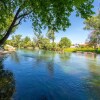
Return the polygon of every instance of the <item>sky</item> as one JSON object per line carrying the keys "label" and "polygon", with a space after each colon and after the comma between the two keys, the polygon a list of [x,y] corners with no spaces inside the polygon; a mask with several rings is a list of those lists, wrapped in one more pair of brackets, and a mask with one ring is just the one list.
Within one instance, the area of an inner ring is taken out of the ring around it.
{"label": "sky", "polygon": [[[67,31],[62,31],[60,30],[59,32],[55,33],[55,38],[56,36],[55,41],[55,42],[59,42],[62,37],[67,37],[71,40],[73,44],[81,44],[85,43],[86,38],[87,38],[89,33],[91,32],[83,29],[83,28],[85,25],[83,23],[84,21],[85,20],[79,17],[76,17],[75,14],[75,12],[73,12],[69,19],[70,19],[71,25],[70,27],[65,30]],[[17,35],[17,34],[21,34],[23,37],[28,36],[32,39],[34,37],[34,33],[33,31],[31,22],[28,20],[27,21],[22,23],[15,32],[14,34]],[[93,12],[94,10],[97,14],[98,9],[100,5],[100,1],[98,0],[94,0],[93,6],[94,4]],[[47,30],[42,30],[43,35],[45,35],[47,32]],[[11,36],[10,37],[11,39]]]}

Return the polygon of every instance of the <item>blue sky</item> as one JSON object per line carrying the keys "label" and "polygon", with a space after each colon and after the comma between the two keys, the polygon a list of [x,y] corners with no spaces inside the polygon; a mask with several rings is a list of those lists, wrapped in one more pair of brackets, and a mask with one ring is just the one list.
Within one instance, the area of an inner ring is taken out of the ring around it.
{"label": "blue sky", "polygon": [[[83,25],[84,19],[80,18],[81,17],[76,17],[74,11],[70,17],[71,26],[64,32],[62,31],[60,31],[54,35],[56,36],[55,42],[59,42],[62,36],[63,37],[67,37],[71,40],[73,44],[78,43],[84,43],[87,37],[90,32],[86,30],[83,30],[84,24]],[[35,35],[34,34],[31,23],[28,19],[27,22],[23,22],[16,31],[15,34],[21,34],[23,37],[28,36],[31,38]],[[100,1],[98,0],[94,0],[93,6],[94,4],[93,12],[94,10],[97,14],[97,11],[100,5],[99,6]],[[47,31],[48,30],[44,30],[41,32],[45,35]]]}

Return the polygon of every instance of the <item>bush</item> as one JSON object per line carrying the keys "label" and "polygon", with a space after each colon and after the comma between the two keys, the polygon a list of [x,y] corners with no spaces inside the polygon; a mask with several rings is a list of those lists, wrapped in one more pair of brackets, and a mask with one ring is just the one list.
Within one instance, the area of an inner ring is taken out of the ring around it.
{"label": "bush", "polygon": [[71,42],[67,37],[63,37],[63,39],[62,37],[59,43],[60,48],[67,48],[71,46]]}

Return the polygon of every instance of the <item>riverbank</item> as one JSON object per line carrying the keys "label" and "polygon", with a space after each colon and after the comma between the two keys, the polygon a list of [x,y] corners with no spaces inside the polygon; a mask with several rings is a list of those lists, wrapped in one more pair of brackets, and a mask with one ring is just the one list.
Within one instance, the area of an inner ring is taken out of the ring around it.
{"label": "riverbank", "polygon": [[1,57],[6,54],[10,54],[11,52],[15,52],[13,51],[0,51],[0,57]]}
{"label": "riverbank", "polygon": [[97,50],[96,50],[93,48],[65,48],[64,51],[67,52],[78,52],[85,53],[83,52],[92,53],[100,54],[100,48]]}
{"label": "riverbank", "polygon": [[15,52],[17,50],[15,48],[9,45],[5,45],[4,47],[0,47],[0,57],[2,57],[6,54],[8,54],[12,52]]}

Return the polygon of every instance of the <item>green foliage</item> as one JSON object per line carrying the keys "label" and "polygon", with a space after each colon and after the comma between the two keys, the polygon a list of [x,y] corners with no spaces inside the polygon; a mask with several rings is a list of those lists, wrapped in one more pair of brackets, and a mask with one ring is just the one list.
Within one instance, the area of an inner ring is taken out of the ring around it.
{"label": "green foliage", "polygon": [[95,31],[94,31],[90,33],[86,41],[87,44],[91,46],[94,46],[95,49],[99,43],[100,45],[100,34],[99,34]]}
{"label": "green foliage", "polygon": [[99,10],[99,14],[95,16],[93,16],[89,18],[84,22],[86,25],[84,28],[84,29],[91,30],[93,31],[89,34],[89,35],[86,41],[88,44],[93,45],[94,45],[95,48],[99,43],[100,45],[100,12]]}
{"label": "green foliage", "polygon": [[100,54],[100,48],[97,49],[99,50],[95,50],[95,49],[91,47],[86,47],[88,48],[85,47],[83,48],[65,48],[64,51],[67,52],[79,52],[77,51],[82,52],[91,52]]}
{"label": "green foliage", "polygon": [[35,47],[34,46],[33,40],[32,42],[31,40],[27,35],[26,37],[22,39],[22,35],[13,35],[11,40],[7,40],[5,44],[8,44],[14,47],[20,48],[24,47],[23,48],[31,47]]}
{"label": "green foliage", "polygon": [[49,50],[50,50],[50,40],[46,38],[43,38],[42,41],[42,49]]}
{"label": "green foliage", "polygon": [[[9,16],[11,17],[7,17],[4,21],[0,21],[0,39],[2,39],[2,38],[6,33],[9,27],[10,26],[14,16]],[[11,32],[12,33],[18,28],[16,27],[15,26]]]}
{"label": "green foliage", "polygon": [[76,48],[65,48],[64,51],[67,52],[75,52],[76,50]]}
{"label": "green foliage", "polygon": [[30,41],[30,39],[27,35],[23,40],[23,43],[26,44]]}
{"label": "green foliage", "polygon": [[16,35],[14,36],[13,34],[12,38],[13,42],[13,46],[16,47],[20,47],[21,39],[22,35]]}
{"label": "green foliage", "polygon": [[71,46],[71,42],[67,37],[63,37],[63,39],[62,37],[59,43],[59,46],[62,48],[67,48]]}
{"label": "green foliage", "polygon": [[19,48],[22,40],[21,39],[22,35],[13,35],[11,40],[6,40],[6,43],[4,44],[8,44],[12,46],[17,47]]}
{"label": "green foliage", "polygon": [[[50,29],[54,29],[56,31],[63,29],[64,30],[70,26],[71,24],[69,20],[69,17],[74,10],[75,10],[76,14],[76,16],[81,16],[82,18],[86,18],[90,16],[94,12],[90,9],[94,8],[92,4],[94,0],[61,0],[28,0],[0,0],[0,22],[1,26],[5,26],[4,29],[11,30],[9,31],[11,34],[11,31],[15,26],[19,25],[22,21],[23,20],[30,19],[32,21],[33,29],[36,31],[41,31],[39,30],[47,28]],[[10,19],[11,17],[11,21],[7,21],[7,19]]]}
{"label": "green foliage", "polygon": [[87,30],[92,30],[99,31],[99,35],[100,33],[100,11],[99,14],[95,16],[90,17],[86,20],[85,20],[84,24],[87,25],[83,28]]}
{"label": "green foliage", "polygon": [[[65,43],[66,41],[66,39],[67,39],[67,43],[69,44],[66,44],[68,45],[64,44],[63,47],[66,47],[68,46],[69,48],[70,42],[69,38],[68,40],[67,38],[63,38],[61,40],[59,44],[58,43],[57,45],[55,42],[50,43],[50,39],[46,38],[43,37],[42,33],[35,33],[35,38],[34,36],[33,41],[27,36],[24,38],[23,39],[21,35],[13,35],[11,40],[7,40],[5,44],[7,44],[17,48],[34,48],[38,47],[39,49],[50,50],[57,51],[61,51],[62,44],[64,42]],[[59,48],[59,45],[60,44],[61,44],[61,46]]]}
{"label": "green foliage", "polygon": [[33,38],[33,42],[34,41],[36,46],[40,48],[41,48],[42,41],[43,37],[42,33],[35,33],[37,32],[34,33],[35,37]]}
{"label": "green foliage", "polygon": [[22,40],[21,45],[23,45],[21,46],[25,48],[29,47],[33,47],[34,45],[32,40],[31,42],[31,39],[27,36],[23,39]]}
{"label": "green foliage", "polygon": [[11,40],[6,40],[5,44],[7,44],[13,46],[14,46],[13,43],[13,41]]}

